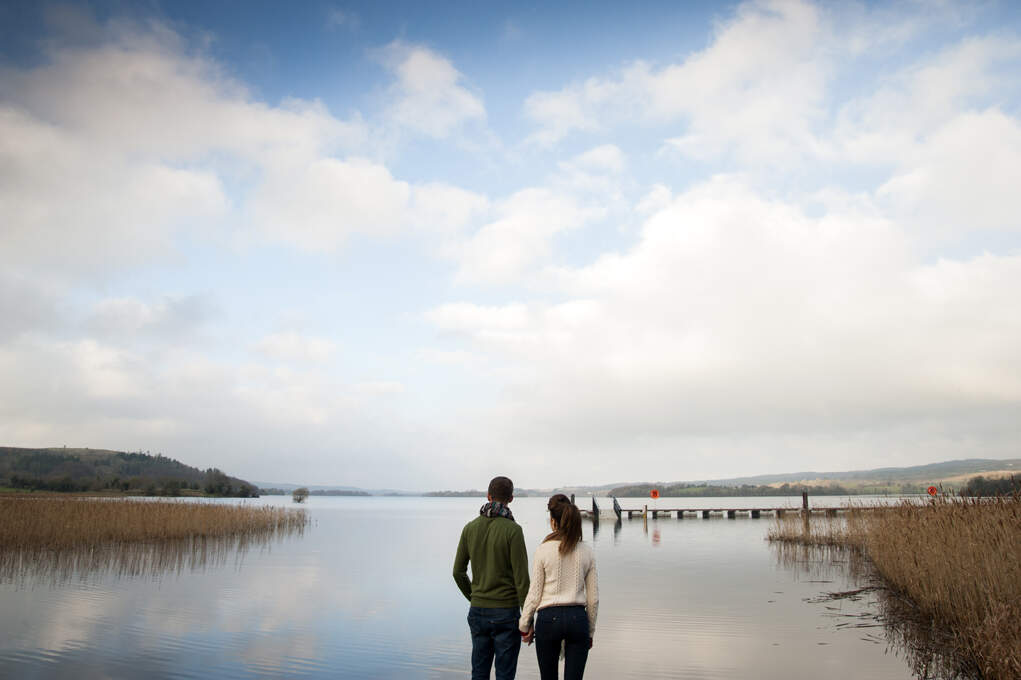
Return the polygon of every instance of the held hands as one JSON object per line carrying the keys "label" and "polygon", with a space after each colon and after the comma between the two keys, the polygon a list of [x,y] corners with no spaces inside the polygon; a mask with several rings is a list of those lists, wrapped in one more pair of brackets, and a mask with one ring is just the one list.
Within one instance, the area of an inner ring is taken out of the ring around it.
{"label": "held hands", "polygon": [[[522,642],[529,646],[533,643],[534,639],[534,627],[530,627],[527,632],[521,633]],[[588,648],[592,650],[593,644],[593,638],[589,636],[588,641]]]}

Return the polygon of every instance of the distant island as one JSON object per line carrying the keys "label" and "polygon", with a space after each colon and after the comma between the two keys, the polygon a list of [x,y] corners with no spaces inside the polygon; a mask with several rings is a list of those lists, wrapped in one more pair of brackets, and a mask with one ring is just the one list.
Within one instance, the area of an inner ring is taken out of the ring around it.
{"label": "distant island", "polygon": [[259,496],[259,489],[252,483],[228,475],[216,468],[201,470],[160,454],[76,448],[36,448],[0,447],[0,490],[23,492],[41,491],[67,493],[92,493],[100,495],[251,497]]}
{"label": "distant island", "polygon": [[[314,489],[308,492],[310,496],[352,496],[367,497],[372,495],[366,491],[349,489]],[[267,488],[260,487],[259,491],[261,495],[283,495],[287,496],[292,494],[294,490],[287,490],[275,487]]]}
{"label": "distant island", "polygon": [[[423,496],[428,497],[471,497],[486,498],[488,492],[476,490],[469,490],[459,491],[445,490],[443,491],[435,491],[423,493]],[[522,495],[519,491],[515,491],[515,495],[518,496]]]}

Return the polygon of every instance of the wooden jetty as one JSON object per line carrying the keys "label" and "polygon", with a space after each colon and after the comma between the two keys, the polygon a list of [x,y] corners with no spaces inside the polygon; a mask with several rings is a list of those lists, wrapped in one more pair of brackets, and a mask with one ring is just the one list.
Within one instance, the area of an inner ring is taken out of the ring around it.
{"label": "wooden jetty", "polygon": [[[780,517],[787,513],[802,515],[815,514],[833,516],[847,512],[847,507],[809,508],[807,492],[802,494],[802,508],[792,507],[719,508],[684,508],[680,507],[666,508],[655,507],[651,509],[646,505],[641,508],[622,508],[615,497],[611,497],[613,504],[613,513],[605,513],[607,518],[622,519],[625,515],[629,520],[635,517],[646,519],[657,519],[662,515],[665,519],[673,516],[680,520],[689,517],[708,519],[714,516],[731,519],[744,518],[758,519],[764,516]],[[592,497],[592,510],[582,510],[582,516],[598,521],[604,513],[599,508],[594,497]]]}

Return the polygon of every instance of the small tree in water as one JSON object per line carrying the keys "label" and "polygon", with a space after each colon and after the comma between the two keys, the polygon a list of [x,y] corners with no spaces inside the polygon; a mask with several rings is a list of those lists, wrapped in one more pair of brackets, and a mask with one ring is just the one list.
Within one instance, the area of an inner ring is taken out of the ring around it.
{"label": "small tree in water", "polygon": [[294,490],[292,494],[293,501],[297,503],[302,503],[308,498],[309,494],[308,488],[302,487]]}

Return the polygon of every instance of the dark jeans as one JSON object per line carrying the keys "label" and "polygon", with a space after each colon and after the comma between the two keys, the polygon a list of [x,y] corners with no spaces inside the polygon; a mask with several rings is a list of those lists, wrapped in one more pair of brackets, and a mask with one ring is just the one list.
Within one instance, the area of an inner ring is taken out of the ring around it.
{"label": "dark jeans", "polygon": [[536,619],[534,640],[541,680],[558,680],[558,660],[562,642],[564,642],[565,656],[564,680],[582,680],[589,649],[589,624],[586,610],[583,605],[550,607],[539,610]]}
{"label": "dark jeans", "polygon": [[472,680],[489,680],[491,667],[495,664],[495,680],[512,680],[515,676],[518,656],[521,644],[521,636],[518,629],[519,611],[518,607],[502,608],[485,608],[472,606],[469,610],[468,621],[472,639]]}

